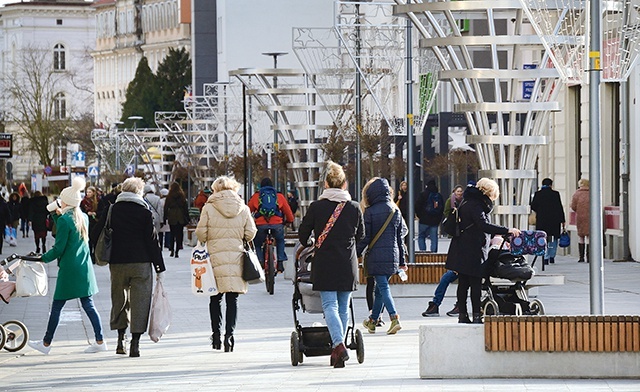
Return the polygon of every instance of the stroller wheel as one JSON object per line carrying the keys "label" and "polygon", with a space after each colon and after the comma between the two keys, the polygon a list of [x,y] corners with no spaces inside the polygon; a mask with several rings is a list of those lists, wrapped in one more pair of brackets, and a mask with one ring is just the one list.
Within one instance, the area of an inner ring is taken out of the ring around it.
{"label": "stroller wheel", "polygon": [[356,329],[355,334],[356,352],[357,356],[357,360],[359,364],[362,364],[364,361],[365,352],[364,347],[364,342],[362,332],[358,329]]}
{"label": "stroller wheel", "polygon": [[13,320],[4,323],[3,327],[6,332],[6,342],[4,345],[4,349],[10,352],[15,352],[20,350],[25,347],[28,341],[28,330],[26,326],[20,321]]}
{"label": "stroller wheel", "polygon": [[484,315],[485,316],[494,315],[498,315],[499,313],[499,307],[496,301],[492,299],[489,299],[485,304],[483,309]]}
{"label": "stroller wheel", "polygon": [[535,299],[530,302],[530,311],[532,315],[543,315],[545,314],[545,310],[543,305],[541,301],[537,299]]}
{"label": "stroller wheel", "polygon": [[291,353],[291,362],[292,366],[296,366],[304,361],[302,359],[303,355],[300,351],[300,343],[299,336],[297,331],[293,331],[291,335],[290,347]]}
{"label": "stroller wheel", "polygon": [[6,342],[7,336],[7,332],[1,324],[0,326],[0,348],[1,350],[4,346]]}

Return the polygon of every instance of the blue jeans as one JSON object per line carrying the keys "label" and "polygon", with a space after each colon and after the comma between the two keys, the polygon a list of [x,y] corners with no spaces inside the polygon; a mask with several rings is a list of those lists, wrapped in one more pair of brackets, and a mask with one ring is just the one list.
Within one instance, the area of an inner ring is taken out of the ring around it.
{"label": "blue jeans", "polygon": [[332,340],[332,346],[335,347],[344,342],[349,322],[348,309],[351,296],[351,291],[322,291],[320,292],[323,310],[328,329]]}
{"label": "blue jeans", "polygon": [[285,252],[285,245],[284,224],[278,224],[276,225],[263,225],[257,226],[257,231],[256,235],[254,239],[254,245],[256,250],[260,250],[257,253],[260,261],[263,262],[264,256],[264,252],[262,249],[263,244],[266,237],[266,229],[272,229],[272,234],[275,239],[276,243],[277,253],[277,261],[287,261],[287,256]]}
{"label": "blue jeans", "polygon": [[391,295],[389,284],[390,275],[375,275],[375,287],[374,304],[370,318],[373,320],[378,320],[384,304],[390,317],[397,315],[396,311],[394,301]]}
{"label": "blue jeans", "polygon": [[[92,296],[80,298],[81,304],[91,323],[94,331],[96,341],[103,341],[101,321],[100,317],[93,303]],[[67,300],[53,300],[52,307],[45,335],[43,339],[44,343],[49,344],[52,342],[55,331],[59,323],[60,314]]]}
{"label": "blue jeans", "polygon": [[546,259],[555,258],[558,244],[558,239],[551,237],[553,240],[547,242],[547,248],[546,253],[544,258]]}
{"label": "blue jeans", "polygon": [[419,224],[418,245],[420,251],[426,251],[426,238],[428,234],[430,241],[430,250],[432,253],[436,253],[438,249],[438,225],[431,226],[424,224]]}
{"label": "blue jeans", "polygon": [[456,272],[449,270],[447,270],[442,276],[438,285],[435,291],[435,296],[434,294],[433,302],[438,306],[440,306],[445,295],[447,289],[449,285],[457,280],[458,276]]}

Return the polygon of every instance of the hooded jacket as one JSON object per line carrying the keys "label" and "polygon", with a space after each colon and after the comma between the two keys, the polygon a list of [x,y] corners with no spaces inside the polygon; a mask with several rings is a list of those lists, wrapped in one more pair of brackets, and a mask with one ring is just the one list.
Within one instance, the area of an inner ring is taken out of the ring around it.
{"label": "hooded jacket", "polygon": [[360,257],[366,247],[367,248],[384,224],[391,212],[395,212],[391,220],[371,249],[367,249],[366,264],[366,272],[370,275],[394,275],[398,270],[398,266],[405,264],[403,248],[403,219],[398,208],[392,204],[387,179],[378,179],[369,185],[366,195],[369,206],[364,210],[365,239],[357,244],[357,252]]}
{"label": "hooded jacket", "polygon": [[[429,181],[425,190],[421,192],[415,204],[415,212],[419,219],[420,224],[431,226],[439,226],[443,218],[444,206],[445,202],[441,194],[439,194],[438,189],[434,181]],[[427,213],[426,206],[428,199],[431,193],[439,195],[440,203],[436,209],[437,213],[432,215]]]}
{"label": "hooded jacket", "polygon": [[490,220],[490,214],[493,208],[493,202],[476,187],[467,187],[463,196],[463,203],[459,208],[460,226],[463,230],[460,236],[452,238],[445,265],[447,269],[466,275],[477,277],[483,277],[484,273],[482,265],[487,258],[490,245],[490,239],[492,235],[508,233],[508,228],[492,224]]}
{"label": "hooded jacket", "polygon": [[243,241],[252,241],[257,231],[254,221],[249,209],[237,193],[231,190],[223,190],[210,196],[203,208],[195,233],[199,241],[206,243],[218,289],[220,293],[232,292],[239,293],[247,293],[247,284],[242,278],[242,272],[244,256],[244,248]]}

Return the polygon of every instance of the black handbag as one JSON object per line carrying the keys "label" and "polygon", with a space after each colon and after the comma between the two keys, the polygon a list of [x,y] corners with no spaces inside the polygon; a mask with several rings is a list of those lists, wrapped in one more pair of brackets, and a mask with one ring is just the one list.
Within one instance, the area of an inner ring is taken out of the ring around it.
{"label": "black handbag", "polygon": [[95,248],[95,256],[96,264],[100,266],[105,266],[109,263],[110,259],[111,252],[112,246],[112,233],[113,231],[110,225],[111,212],[113,205],[109,207],[105,224],[98,238]]}
{"label": "black handbag", "polygon": [[254,284],[263,283],[265,280],[264,272],[261,266],[254,246],[252,242],[243,241],[244,243],[244,253],[243,266],[242,277],[246,282],[250,284]]}

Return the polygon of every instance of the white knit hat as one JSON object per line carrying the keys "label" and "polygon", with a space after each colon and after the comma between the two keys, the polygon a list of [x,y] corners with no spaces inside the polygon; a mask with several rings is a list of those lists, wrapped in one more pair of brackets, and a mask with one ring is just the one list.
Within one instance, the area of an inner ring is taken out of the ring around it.
{"label": "white knit hat", "polygon": [[81,191],[85,188],[86,182],[84,178],[80,176],[76,176],[72,181],[71,187],[64,188],[60,194],[60,199],[66,204],[70,206],[77,207],[79,206],[82,199]]}

